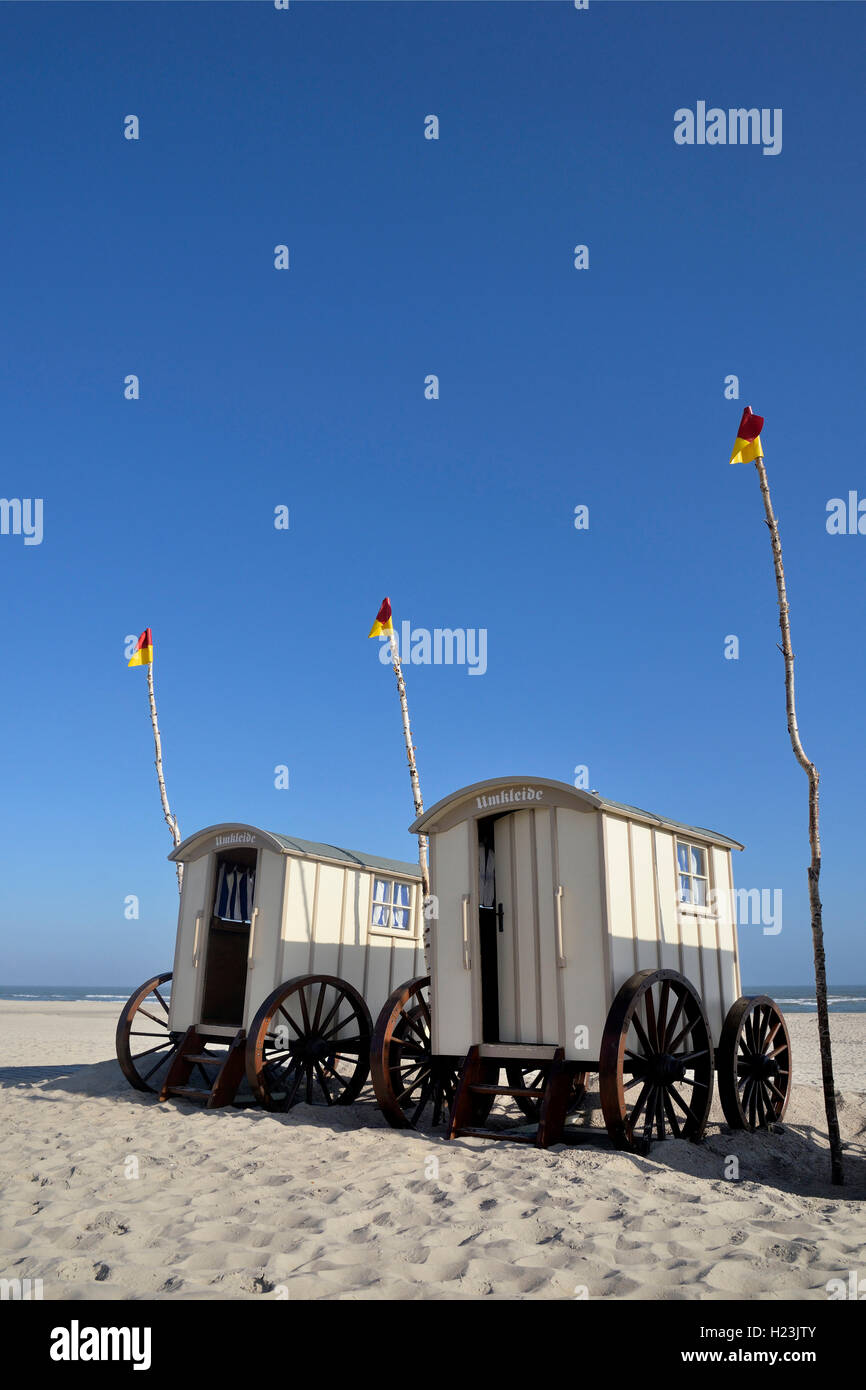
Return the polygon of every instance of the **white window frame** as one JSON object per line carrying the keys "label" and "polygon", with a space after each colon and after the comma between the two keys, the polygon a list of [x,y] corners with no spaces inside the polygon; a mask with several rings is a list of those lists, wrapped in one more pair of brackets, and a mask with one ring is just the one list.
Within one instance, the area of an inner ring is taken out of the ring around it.
{"label": "white window frame", "polygon": [[[712,906],[712,889],[710,875],[710,847],[700,842],[682,839],[676,836],[675,843],[676,887],[678,912],[692,915],[713,917],[717,915]],[[681,898],[681,886],[680,879],[688,876],[691,893],[693,880],[698,879],[706,884],[706,902],[702,904]],[[692,849],[702,852],[705,871],[703,874],[695,874],[690,870],[686,873],[681,869],[678,851],[681,846],[687,849],[690,863]]]}
{"label": "white window frame", "polygon": [[[371,899],[368,917],[368,933],[372,935],[380,935],[403,940],[417,940],[417,932],[414,913],[416,884],[409,880],[382,872],[374,872],[371,881]],[[394,889],[396,885],[409,888],[409,903],[404,907],[398,904],[399,909],[408,912],[408,926],[404,928],[390,926],[390,913],[394,906]],[[373,916],[377,907],[386,907],[389,911],[389,925],[381,925],[374,923]],[[377,881],[389,884],[389,895],[386,901],[376,900],[375,895],[375,886]]]}

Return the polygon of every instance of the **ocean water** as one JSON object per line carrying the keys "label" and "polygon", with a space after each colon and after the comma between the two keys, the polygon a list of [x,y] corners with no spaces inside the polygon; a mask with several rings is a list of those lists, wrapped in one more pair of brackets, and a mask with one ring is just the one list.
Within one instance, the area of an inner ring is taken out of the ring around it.
{"label": "ocean water", "polygon": [[[86,1001],[104,1003],[125,1003],[136,987],[135,985],[115,987],[100,985],[60,986],[23,985],[0,985],[0,1000],[43,1002],[49,1001],[60,1002]],[[166,987],[166,991],[170,991],[170,982]]]}
{"label": "ocean water", "polygon": [[[0,985],[0,1000],[41,1001],[89,1001],[107,1003],[124,1003],[137,985],[113,987],[98,985],[66,986]],[[745,994],[767,994],[778,1002],[783,1012],[792,1013],[814,1012],[816,1008],[814,984],[797,986],[779,986],[747,983],[744,987]],[[833,987],[829,990],[828,1001],[831,1012],[866,1012],[866,986],[859,985],[847,987]],[[170,982],[160,990],[165,994],[170,992]]]}
{"label": "ocean water", "polygon": [[[815,988],[814,984],[799,986],[754,985],[747,983],[743,986],[745,994],[765,994],[774,999],[779,1005],[784,1014],[816,1012]],[[828,1008],[831,1013],[855,1013],[866,1012],[866,986],[859,986],[847,987],[828,987]]]}

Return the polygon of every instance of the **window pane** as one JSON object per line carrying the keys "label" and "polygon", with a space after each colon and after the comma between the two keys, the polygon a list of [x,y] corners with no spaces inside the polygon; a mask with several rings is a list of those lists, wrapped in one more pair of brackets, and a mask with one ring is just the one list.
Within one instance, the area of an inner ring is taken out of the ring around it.
{"label": "window pane", "polygon": [[373,908],[372,917],[372,926],[387,926],[388,922],[389,908],[379,904],[375,904]]}
{"label": "window pane", "polygon": [[707,906],[707,880],[702,878],[696,878],[692,880],[693,894],[693,900],[696,905]]}
{"label": "window pane", "polygon": [[399,906],[408,908],[410,900],[410,885],[397,882],[394,886],[394,903]]}
{"label": "window pane", "polygon": [[386,903],[390,901],[390,882],[386,880],[376,878],[374,881],[374,890],[373,897],[375,902]]}
{"label": "window pane", "polygon": [[688,875],[680,875],[679,879],[680,887],[680,901],[685,902],[691,902],[690,880]]}
{"label": "window pane", "polygon": [[392,913],[392,927],[399,930],[408,930],[409,926],[409,914],[407,909],[395,908]]}
{"label": "window pane", "polygon": [[689,846],[677,842],[677,857],[680,870],[684,873],[689,872]]}
{"label": "window pane", "polygon": [[704,866],[705,860],[705,850],[692,846],[691,849],[691,872],[695,874],[704,875],[706,871]]}

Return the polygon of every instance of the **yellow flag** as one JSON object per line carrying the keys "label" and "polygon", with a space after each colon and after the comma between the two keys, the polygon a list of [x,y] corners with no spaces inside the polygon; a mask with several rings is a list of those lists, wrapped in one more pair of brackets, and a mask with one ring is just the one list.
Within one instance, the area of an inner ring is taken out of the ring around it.
{"label": "yellow flag", "polygon": [[730,464],[751,462],[763,457],[760,435],[764,422],[764,418],[753,414],[747,405],[743,413],[733,451],[730,460]]}
{"label": "yellow flag", "polygon": [[370,638],[394,631],[392,620],[392,612],[389,598],[385,597],[368,636]]}

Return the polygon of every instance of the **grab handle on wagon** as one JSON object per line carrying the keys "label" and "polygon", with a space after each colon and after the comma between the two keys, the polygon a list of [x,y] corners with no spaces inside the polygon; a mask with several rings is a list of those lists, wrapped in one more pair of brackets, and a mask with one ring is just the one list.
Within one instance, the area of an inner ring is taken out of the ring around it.
{"label": "grab handle on wagon", "polygon": [[556,935],[557,967],[565,967],[566,963],[564,952],[562,914],[562,900],[564,892],[563,886],[561,884],[556,887],[555,897]]}
{"label": "grab handle on wagon", "polygon": [[204,913],[204,908],[195,916],[195,925],[194,938],[192,952],[192,963],[194,967],[198,964],[198,947],[201,923]]}
{"label": "grab handle on wagon", "polygon": [[254,957],[255,930],[259,910],[256,906],[252,912],[250,924],[250,928],[248,952],[248,964],[252,964]]}
{"label": "grab handle on wagon", "polygon": [[467,894],[462,896],[462,919],[463,941],[463,965],[466,970],[471,969],[471,963],[469,929],[469,913],[470,895]]}

